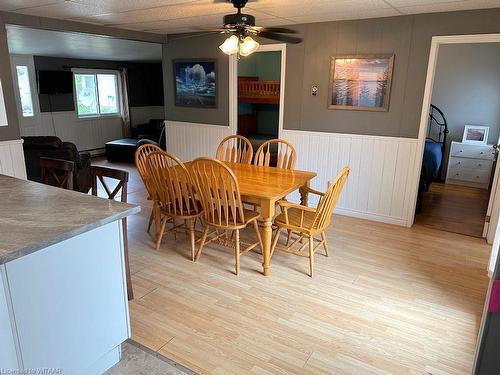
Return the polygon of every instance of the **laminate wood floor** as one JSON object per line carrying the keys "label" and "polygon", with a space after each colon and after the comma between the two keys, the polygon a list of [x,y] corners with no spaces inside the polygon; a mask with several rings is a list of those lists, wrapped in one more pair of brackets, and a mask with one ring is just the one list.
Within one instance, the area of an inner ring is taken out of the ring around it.
{"label": "laminate wood floor", "polygon": [[131,172],[129,201],[143,206],[141,213],[129,218],[129,236],[132,276],[135,300],[129,303],[133,340],[199,373],[210,374],[466,374],[470,372],[488,280],[486,270],[490,246],[480,239],[436,230],[421,226],[405,228],[336,215],[328,233],[330,257],[317,254],[315,262],[315,279],[307,277],[308,260],[277,252],[272,259],[270,277],[261,276],[261,255],[252,252],[242,256],[240,277],[233,275],[234,257],[232,250],[209,244],[197,263],[191,261],[188,241],[180,233],[176,242],[170,233],[163,241],[159,251],[154,250],[152,238],[145,232],[151,205],[133,167],[125,165]]}
{"label": "laminate wood floor", "polygon": [[424,225],[436,229],[458,233],[481,238],[488,205],[490,190],[433,182],[430,187],[429,192],[424,193],[422,213],[417,215],[415,222],[419,225]]}

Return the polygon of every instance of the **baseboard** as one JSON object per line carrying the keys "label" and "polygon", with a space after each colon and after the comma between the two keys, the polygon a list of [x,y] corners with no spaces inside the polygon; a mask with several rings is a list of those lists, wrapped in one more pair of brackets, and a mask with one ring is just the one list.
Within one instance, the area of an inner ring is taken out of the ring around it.
{"label": "baseboard", "polygon": [[405,219],[392,217],[381,215],[366,212],[362,212],[349,209],[341,208],[338,207],[334,209],[335,214],[363,219],[380,222],[384,223],[389,224],[408,227],[409,225]]}

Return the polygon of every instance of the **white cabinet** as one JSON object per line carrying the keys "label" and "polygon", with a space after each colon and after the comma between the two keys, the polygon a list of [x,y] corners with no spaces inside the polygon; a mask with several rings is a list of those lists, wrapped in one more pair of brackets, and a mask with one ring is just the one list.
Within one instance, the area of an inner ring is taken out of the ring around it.
{"label": "white cabinet", "polygon": [[49,368],[59,370],[62,375],[87,375],[100,374],[119,360],[121,343],[130,337],[130,330],[121,234],[121,221],[115,221],[9,262],[0,266],[0,277],[9,283],[0,282],[0,367],[26,374],[27,369]]}
{"label": "white cabinet", "polygon": [[452,142],[449,156],[446,183],[482,188],[487,189],[489,186],[495,154],[492,145],[482,145],[457,142]]}

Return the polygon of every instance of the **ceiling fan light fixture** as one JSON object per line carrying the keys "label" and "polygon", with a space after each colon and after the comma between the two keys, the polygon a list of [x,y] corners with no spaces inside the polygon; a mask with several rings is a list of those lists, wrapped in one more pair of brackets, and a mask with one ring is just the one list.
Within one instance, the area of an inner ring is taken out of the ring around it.
{"label": "ceiling fan light fixture", "polygon": [[246,36],[240,44],[239,49],[239,54],[242,56],[247,56],[251,54],[256,51],[259,47],[259,43],[249,36]]}
{"label": "ceiling fan light fixture", "polygon": [[235,35],[231,35],[233,36],[228,37],[219,47],[221,51],[228,55],[230,55],[238,53],[239,49],[239,38]]}

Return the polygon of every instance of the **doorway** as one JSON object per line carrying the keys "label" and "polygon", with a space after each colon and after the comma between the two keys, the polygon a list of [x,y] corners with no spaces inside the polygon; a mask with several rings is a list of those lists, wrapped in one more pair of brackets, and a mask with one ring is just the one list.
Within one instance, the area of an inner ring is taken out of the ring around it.
{"label": "doorway", "polygon": [[237,134],[245,136],[251,141],[254,151],[264,142],[270,139],[279,138],[283,124],[283,115],[285,76],[286,44],[271,44],[269,45],[261,45],[257,51],[249,56],[234,60],[236,69],[230,70],[232,84],[237,87],[237,95],[232,96],[230,107],[230,112],[234,113],[235,123],[233,130]]}
{"label": "doorway", "polygon": [[500,43],[458,43],[444,45],[440,48],[435,71],[420,180],[415,223],[432,228],[481,238],[486,237],[485,224],[488,219],[488,205],[493,182],[496,159],[496,152],[494,147],[498,142],[500,131],[500,73],[496,62],[500,57]]}

